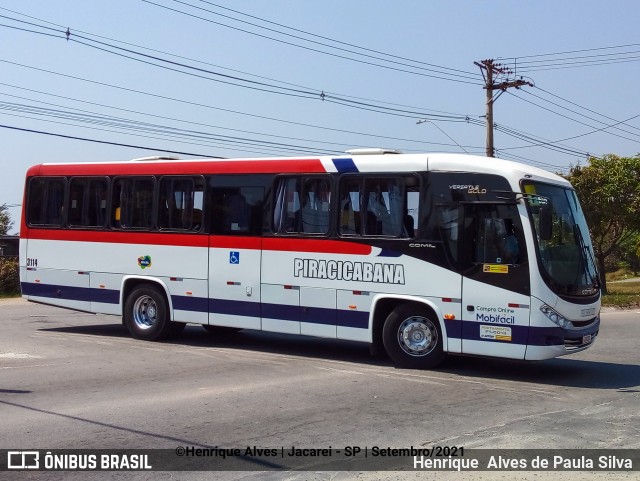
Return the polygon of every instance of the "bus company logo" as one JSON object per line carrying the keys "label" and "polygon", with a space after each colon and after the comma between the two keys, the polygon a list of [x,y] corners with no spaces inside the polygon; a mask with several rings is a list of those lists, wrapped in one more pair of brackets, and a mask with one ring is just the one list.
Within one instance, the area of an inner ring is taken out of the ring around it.
{"label": "bus company logo", "polygon": [[141,269],[145,269],[151,267],[152,263],[151,258],[151,256],[147,255],[143,256],[138,257],[137,261],[138,265]]}
{"label": "bus company logo", "polygon": [[450,190],[465,190],[470,194],[484,194],[488,191],[486,189],[482,188],[478,185],[462,185],[452,184],[454,185],[449,185]]}
{"label": "bus company logo", "polygon": [[14,469],[22,470],[26,469],[39,469],[40,465],[39,459],[40,455],[39,451],[7,451],[7,469]]}
{"label": "bus company logo", "polygon": [[294,276],[298,277],[319,279],[353,281],[384,283],[385,284],[396,284],[405,285],[405,280],[404,268],[403,264],[377,263],[327,260],[307,259],[296,258],[294,261]]}

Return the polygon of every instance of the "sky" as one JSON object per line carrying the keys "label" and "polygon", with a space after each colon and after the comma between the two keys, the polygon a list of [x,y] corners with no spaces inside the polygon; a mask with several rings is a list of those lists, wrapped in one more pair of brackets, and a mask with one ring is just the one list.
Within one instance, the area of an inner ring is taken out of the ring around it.
{"label": "sky", "polygon": [[640,6],[636,0],[540,0],[536,2],[436,0],[124,0],[0,0],[0,205],[7,204],[17,233],[26,171],[31,165],[48,162],[100,162],[156,155],[191,157],[254,157],[338,155],[350,148],[381,147],[409,152],[463,152],[485,155],[485,79],[476,63],[491,58],[505,70],[494,82],[525,81],[523,87],[506,89],[494,102],[495,155],[556,172],[565,172],[573,165],[587,163],[588,156],[615,155],[633,156],[640,152],[640,104],[637,93],[640,70]]}

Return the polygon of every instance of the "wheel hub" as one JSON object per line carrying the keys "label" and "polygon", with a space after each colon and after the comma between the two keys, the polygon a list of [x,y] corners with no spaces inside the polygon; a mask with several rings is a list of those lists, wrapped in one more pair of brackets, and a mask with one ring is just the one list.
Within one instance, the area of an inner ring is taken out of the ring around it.
{"label": "wheel hub", "polygon": [[414,356],[424,356],[433,350],[437,342],[437,331],[434,325],[428,319],[420,317],[412,317],[405,320],[400,326],[398,330],[398,338],[401,348],[407,353]]}
{"label": "wheel hub", "polygon": [[137,326],[142,329],[148,329],[152,327],[156,321],[157,315],[157,306],[154,300],[148,296],[143,296],[136,300],[133,309],[133,317]]}

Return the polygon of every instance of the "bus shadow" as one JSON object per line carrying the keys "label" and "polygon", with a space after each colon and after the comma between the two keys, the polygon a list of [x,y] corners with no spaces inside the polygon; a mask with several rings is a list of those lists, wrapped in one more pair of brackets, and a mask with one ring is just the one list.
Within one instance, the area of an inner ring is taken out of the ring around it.
{"label": "bus shadow", "polygon": [[524,382],[547,385],[593,389],[611,389],[626,392],[636,393],[640,392],[640,365],[585,360],[568,357],[563,357],[541,361],[523,361],[489,358],[481,358],[461,356],[449,356],[438,371],[478,378]]}
{"label": "bus shadow", "polygon": [[[432,372],[437,372],[478,378],[592,389],[613,389],[623,392],[640,393],[640,365],[624,364],[562,357],[543,361],[523,361],[504,359],[449,355],[441,365]],[[371,356],[368,345],[364,343],[302,336],[245,330],[229,334],[210,334],[199,326],[188,325],[179,338],[164,343],[184,346],[205,347],[217,347],[241,351],[250,351],[315,359],[357,363],[369,366],[393,367],[393,363],[384,355]],[[40,331],[60,332],[121,338],[130,338],[128,331],[120,324],[102,324],[67,327],[41,328]]]}

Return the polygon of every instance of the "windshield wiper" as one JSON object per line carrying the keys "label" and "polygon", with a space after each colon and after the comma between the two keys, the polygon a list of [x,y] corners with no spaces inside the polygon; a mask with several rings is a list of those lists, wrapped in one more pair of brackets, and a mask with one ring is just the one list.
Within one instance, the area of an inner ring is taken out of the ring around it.
{"label": "windshield wiper", "polygon": [[586,255],[588,259],[587,259],[591,264],[593,271],[596,275],[594,276],[592,275],[591,270],[588,265],[585,265],[585,269],[592,285],[597,289],[601,288],[599,276],[598,277],[597,272],[596,263],[591,250],[586,244],[580,228],[577,224],[573,224],[574,235],[578,241],[581,248]]}

